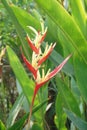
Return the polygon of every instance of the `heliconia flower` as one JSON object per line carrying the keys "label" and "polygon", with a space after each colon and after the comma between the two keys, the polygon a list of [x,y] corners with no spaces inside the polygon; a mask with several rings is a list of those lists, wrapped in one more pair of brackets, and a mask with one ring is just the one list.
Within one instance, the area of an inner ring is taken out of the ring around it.
{"label": "heliconia flower", "polygon": [[[45,83],[48,82],[51,78],[54,77],[63,67],[67,62],[71,56],[70,54],[60,65],[56,67],[53,71],[50,72],[48,71],[46,75],[44,75],[44,77],[37,81],[36,82],[35,90],[34,90],[34,98],[35,97],[38,91]],[[38,76],[38,75],[37,75]],[[38,78],[38,77],[37,77]],[[38,81],[39,81],[39,82]]]}
{"label": "heliconia flower", "polygon": [[[39,68],[43,62],[47,59],[53,50],[56,44],[56,43],[49,45],[47,44],[45,48],[45,52],[44,50],[43,54],[40,50],[39,52],[36,46],[36,43],[33,44],[29,37],[27,35],[27,39],[30,46],[33,51],[32,58],[32,63],[29,62],[23,54],[22,52],[22,56],[25,63],[28,68],[32,73],[34,77],[36,85],[35,88],[35,92],[34,90],[35,95],[33,96],[36,96],[36,94],[40,87],[42,86],[53,77],[59,72],[68,60],[69,59],[71,55],[70,55],[58,66],[51,72],[49,72],[49,69],[46,75],[45,76],[44,71],[43,69],[43,74],[42,79],[39,72]],[[40,40],[40,41],[44,41],[43,40],[46,34],[47,30],[45,30],[45,32]],[[38,35],[38,34],[35,29],[34,30],[31,26],[32,31],[33,29],[34,31],[37,35],[36,38]],[[39,40],[35,40],[35,42],[38,41],[39,43]],[[41,50],[41,46],[39,49]],[[36,39],[38,39],[37,37]],[[39,44],[38,42],[37,44]]]}
{"label": "heliconia flower", "polygon": [[[34,100],[35,100],[36,95],[38,91],[45,83],[48,82],[52,77],[54,77],[63,67],[66,64],[69,59],[71,57],[71,55],[68,56],[64,61],[51,72],[49,72],[49,69],[46,75],[44,75],[44,71],[43,71],[43,75],[41,79],[39,73],[37,73],[37,79],[39,77],[40,79],[36,80],[35,89],[34,89],[34,94],[33,94],[32,102],[31,101],[30,114],[28,119],[28,125],[29,125],[30,119],[32,114],[32,108],[34,104]],[[28,127],[29,127],[29,126]]]}
{"label": "heliconia flower", "polygon": [[27,40],[29,45],[33,52],[32,53],[32,59],[31,63],[27,60],[23,53],[22,54],[23,59],[25,63],[28,68],[32,73],[35,81],[35,87],[33,96],[30,109],[30,113],[29,117],[28,122],[30,122],[30,120],[32,112],[32,108],[34,104],[34,102],[36,95],[37,94],[39,89],[53,77],[60,71],[67,62],[71,56],[70,54],[59,66],[58,66],[52,71],[50,73],[50,69],[48,70],[46,74],[45,73],[43,68],[42,71],[42,75],[40,74],[39,69],[44,61],[46,61],[46,60],[50,55],[54,48],[56,44],[56,43],[48,45],[49,44],[46,44],[44,52],[42,52],[41,48],[41,44],[46,36],[47,30],[46,28],[45,31],[43,33],[39,32],[37,32],[34,28],[30,27],[29,27],[36,35],[35,39],[36,40],[32,41],[31,40],[27,35]]}

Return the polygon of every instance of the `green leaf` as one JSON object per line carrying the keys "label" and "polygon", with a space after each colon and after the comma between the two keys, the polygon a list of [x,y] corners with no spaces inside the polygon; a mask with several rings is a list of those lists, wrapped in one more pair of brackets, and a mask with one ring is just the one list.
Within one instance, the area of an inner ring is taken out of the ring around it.
{"label": "green leaf", "polygon": [[68,116],[69,118],[73,123],[79,130],[87,130],[87,122],[86,122],[80,118],[76,116],[76,114],[72,112],[68,111],[70,110],[65,109],[64,110]]}
{"label": "green leaf", "polygon": [[[40,30],[40,25],[38,21],[32,16],[28,13],[20,8],[13,5],[10,5],[9,9],[10,8],[10,6],[13,11],[13,15],[11,15],[12,18],[14,22],[14,24],[17,30],[19,31],[18,24],[16,24],[16,21],[15,23],[14,18],[17,20],[18,20],[18,21],[21,25],[25,31],[29,32],[29,28],[28,30],[27,26],[32,26],[38,30],[39,28]],[[60,64],[62,62],[63,58],[57,54],[57,56],[54,52],[51,57],[52,60],[51,61],[53,60],[55,64],[56,65]],[[69,71],[66,73],[68,73],[72,74],[73,72],[73,66],[72,68],[70,64],[70,66],[66,65],[68,66],[63,68],[65,68],[65,71]],[[21,30],[19,34],[20,35],[21,34]],[[14,16],[15,13],[16,19]],[[57,58],[55,58],[56,55]],[[21,28],[20,25],[19,27]],[[22,37],[23,37],[23,36],[19,36]],[[24,44],[26,45],[25,42]]]}
{"label": "green leaf", "polygon": [[7,120],[7,128],[11,127],[13,125],[18,114],[18,112],[19,112],[24,100],[24,94],[22,94],[24,93],[20,94],[12,108],[9,114],[9,116]]}
{"label": "green leaf", "polygon": [[48,41],[50,42],[48,43],[55,42],[57,43],[55,48],[62,56],[63,52],[63,49],[60,42],[59,43],[58,31],[59,29],[49,16],[46,15],[46,19],[45,23],[48,28],[46,39]]}
{"label": "green leaf", "polygon": [[33,89],[35,85],[33,81],[29,79],[29,78],[23,67],[18,58],[14,51],[8,46],[7,47],[7,52],[10,64],[13,70],[15,75],[19,82],[22,88],[24,93],[28,100],[28,102],[31,101],[33,93]]}
{"label": "green leaf", "polygon": [[63,83],[65,82],[63,81],[57,76],[56,80],[58,89],[60,90],[61,95],[62,95],[65,106],[66,107],[75,113],[76,115],[81,116],[80,109],[79,108],[79,104],[78,104],[76,99],[68,87],[67,84]]}
{"label": "green leaf", "polygon": [[75,21],[79,27],[86,38],[87,38],[86,33],[86,13],[84,8],[83,1],[82,0],[78,1],[79,0],[72,1],[74,0],[69,0],[71,9],[72,10],[72,14],[75,20]]}
{"label": "green leaf", "polygon": [[[87,60],[87,55],[84,54],[84,52],[85,51],[86,53],[87,43],[84,37],[78,27],[76,23],[72,17],[72,16],[69,15],[69,14],[62,6],[57,0],[47,0],[46,2],[43,0],[36,0],[36,1],[41,8],[44,9],[44,10],[46,13],[55,23],[63,32],[74,47],[76,50],[78,52],[85,62],[86,64]],[[83,50],[84,49],[80,50],[82,48],[86,49],[83,51]]]}
{"label": "green leaf", "polygon": [[66,118],[66,115],[63,110],[63,104],[64,104],[62,96],[60,92],[59,92],[57,96],[56,101],[55,107],[57,119],[56,118],[56,123],[59,130],[66,130],[65,124],[67,116]]}
{"label": "green leaf", "polygon": [[[29,115],[29,113],[26,114],[20,119],[16,122],[9,128],[7,129],[10,130],[21,130],[23,126]],[[32,114],[33,114],[39,110],[40,108],[41,110],[41,106],[42,107],[46,104],[48,100],[43,101],[40,105],[39,105],[34,108]]]}
{"label": "green leaf", "polygon": [[[75,51],[75,49],[66,36],[63,32],[62,30],[58,29],[58,34],[57,32],[59,40],[63,48],[63,52],[64,56],[66,56],[70,54]],[[72,58],[71,59],[72,61]]]}
{"label": "green leaf", "polygon": [[31,26],[35,28],[37,30],[41,30],[40,22],[29,13],[22,9],[14,5],[12,5],[10,6],[14,13],[18,21],[25,31],[29,33],[30,36],[31,29],[30,31],[29,28],[26,26]]}
{"label": "green leaf", "polygon": [[87,0],[84,0],[84,4],[86,12],[87,12]]}
{"label": "green leaf", "polygon": [[73,57],[74,61],[75,74],[77,83],[81,94],[83,98],[86,102],[87,104],[87,64],[85,64],[81,57],[78,57],[77,53],[75,53],[74,58]]}
{"label": "green leaf", "polygon": [[50,40],[50,42],[57,41],[55,42],[59,44],[56,44],[56,48],[55,46],[56,51],[62,55],[66,56],[70,54],[75,50],[73,46],[70,42],[66,36],[60,28],[59,29],[57,25],[56,27],[56,25],[52,20],[52,19],[47,16],[46,19],[47,21],[48,31],[47,35],[48,33],[47,37],[49,42],[49,38]]}
{"label": "green leaf", "polygon": [[39,124],[34,123],[34,124],[31,129],[32,130],[43,130]]}
{"label": "green leaf", "polygon": [[9,126],[8,130],[21,130],[22,129],[24,124],[28,117],[28,114],[26,114],[16,122],[10,127]]}
{"label": "green leaf", "polygon": [[0,119],[0,130],[6,130],[5,126],[4,125]]}

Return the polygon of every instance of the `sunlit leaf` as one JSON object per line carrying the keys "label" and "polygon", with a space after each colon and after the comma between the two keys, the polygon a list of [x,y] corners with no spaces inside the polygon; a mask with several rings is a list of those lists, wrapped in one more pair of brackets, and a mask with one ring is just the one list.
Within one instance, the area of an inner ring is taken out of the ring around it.
{"label": "sunlit leaf", "polygon": [[[84,50],[85,51],[86,52],[87,44],[86,40],[81,32],[78,27],[75,21],[74,20],[69,14],[62,6],[58,1],[54,0],[47,0],[45,3],[44,0],[36,0],[36,1],[38,4],[45,12],[55,23],[63,32],[66,36],[70,42],[74,47],[79,54],[85,62],[86,64],[87,60],[87,55],[84,54]],[[80,48],[85,48],[83,49],[85,50],[82,49]],[[83,45],[84,43],[84,47]]]}
{"label": "sunlit leaf", "polygon": [[83,1],[82,0],[78,1],[79,0],[72,1],[74,0],[69,0],[71,9],[72,11],[72,16],[74,17],[75,21],[76,23],[77,21],[77,24],[81,30],[84,36],[87,38],[86,33],[86,14],[85,9],[83,3]]}
{"label": "sunlit leaf", "polygon": [[26,32],[29,32],[29,35],[31,31],[30,30],[28,27],[28,26],[32,26],[33,27],[37,30],[40,30],[41,29],[40,22],[41,21],[39,21],[35,18],[29,13],[18,7],[14,5],[11,5],[10,7],[13,11],[16,16],[16,17],[20,24]]}
{"label": "sunlit leaf", "polygon": [[5,126],[4,125],[0,119],[0,130],[6,130]]}
{"label": "sunlit leaf", "polygon": [[12,68],[14,73],[20,84],[26,97],[27,97],[28,101],[31,101],[33,93],[34,83],[32,80],[30,80],[22,65],[14,51],[8,46],[7,48],[7,52],[10,64]]}

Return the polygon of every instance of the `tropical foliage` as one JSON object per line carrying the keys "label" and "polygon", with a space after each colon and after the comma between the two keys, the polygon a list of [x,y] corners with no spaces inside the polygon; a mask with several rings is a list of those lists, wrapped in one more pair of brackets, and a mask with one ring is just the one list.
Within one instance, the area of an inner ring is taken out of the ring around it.
{"label": "tropical foliage", "polygon": [[[37,130],[87,130],[87,84],[86,80],[87,74],[87,35],[86,37],[87,29],[87,0],[34,0],[1,0],[0,3],[0,66],[0,130],[28,130]],[[2,117],[4,112],[7,116]],[[50,69],[54,71],[47,72]],[[21,116],[18,115],[21,111]],[[14,97],[16,91],[17,95]],[[16,90],[12,94],[13,90]],[[30,128],[27,128],[28,124]],[[10,87],[13,85],[15,87]],[[8,101],[9,98],[10,104]],[[9,70],[7,74],[7,70]],[[51,77],[56,76],[53,78]],[[47,83],[45,82],[50,81]]]}

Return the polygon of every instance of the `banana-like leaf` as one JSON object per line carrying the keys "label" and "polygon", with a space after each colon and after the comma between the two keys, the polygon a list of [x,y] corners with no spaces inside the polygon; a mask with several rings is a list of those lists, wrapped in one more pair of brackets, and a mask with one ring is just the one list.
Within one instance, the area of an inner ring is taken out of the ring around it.
{"label": "banana-like leaf", "polygon": [[86,122],[80,118],[76,116],[76,114],[72,112],[68,111],[70,110],[65,109],[64,110],[69,118],[78,129],[79,130],[87,130],[87,122]]}
{"label": "banana-like leaf", "polygon": [[[55,23],[63,32],[74,47],[76,50],[78,52],[85,62],[86,64],[87,60],[87,55],[84,54],[84,50],[86,53],[87,44],[86,40],[80,30],[73,18],[62,6],[58,1],[54,0],[47,0],[46,2],[43,0],[36,0],[36,1],[38,4],[46,13]],[[81,48],[85,48],[83,49],[81,51]]]}
{"label": "banana-like leaf", "polygon": [[[38,19],[36,19],[28,13],[25,11],[16,6],[12,5],[10,5],[9,8],[11,8],[13,12],[13,15],[11,15],[12,20],[16,19],[15,20],[16,21],[17,19],[19,24],[16,24],[16,22],[14,22],[14,24],[16,28],[18,31],[19,33],[19,28],[21,28],[22,25],[22,27],[26,32],[30,32],[28,28],[26,27],[28,26],[32,26],[36,28],[38,31],[40,28],[40,23],[36,20]],[[52,60],[51,61],[55,63],[55,65],[61,64],[60,63],[64,60],[63,59],[58,53],[54,52],[52,52],[54,53],[50,56]],[[73,68],[72,66],[67,64],[68,65],[65,65],[64,69],[66,72],[67,73],[71,75],[73,75],[73,71],[74,73]],[[19,36],[21,33],[20,31]],[[18,25],[20,26],[18,27],[17,28]],[[26,45],[25,42],[24,44]],[[56,55],[56,59],[55,57]],[[15,17],[16,15],[16,18]],[[48,30],[49,32],[49,29]],[[30,36],[30,33],[29,34]],[[56,39],[57,41],[57,38]]]}
{"label": "banana-like leaf", "polygon": [[87,12],[87,0],[84,0],[84,4],[86,12]]}
{"label": "banana-like leaf", "polygon": [[22,26],[25,31],[29,33],[30,36],[30,34],[31,30],[29,30],[28,26],[32,26],[33,27],[37,30],[39,30],[37,31],[41,30],[40,21],[39,21],[35,18],[29,13],[18,7],[14,5],[10,5],[10,7],[14,13],[21,26]]}
{"label": "banana-like leaf", "polygon": [[[61,31],[59,28],[58,33],[59,40],[63,48],[63,52],[65,57],[75,51],[74,47],[73,47],[71,43],[70,45],[70,42],[63,32],[62,33],[62,29]],[[70,59],[73,60],[73,58]]]}
{"label": "banana-like leaf", "polygon": [[65,124],[67,116],[66,115],[63,110],[63,106],[64,102],[63,101],[63,97],[59,91],[58,94],[59,95],[57,95],[55,107],[57,119],[56,118],[56,123],[59,130],[64,130],[62,129],[67,130]]}
{"label": "banana-like leaf", "polygon": [[78,57],[77,53],[75,53],[74,58],[74,62],[75,74],[78,86],[81,94],[83,98],[86,102],[87,104],[87,64],[85,64],[81,57]]}
{"label": "banana-like leaf", "polygon": [[58,88],[59,89],[63,99],[65,107],[69,109],[74,112],[74,113],[80,117],[81,115],[79,107],[79,104],[78,104],[76,99],[73,94],[64,82],[65,81],[63,81],[57,76],[56,80]]}
{"label": "banana-like leaf", "polygon": [[26,97],[28,100],[28,102],[30,102],[32,98],[33,93],[33,89],[35,85],[33,81],[29,79],[28,75],[27,74],[24,69],[24,68],[18,58],[14,51],[8,46],[7,47],[7,52],[10,64],[12,68],[14,73],[20,84]]}
{"label": "banana-like leaf", "polygon": [[83,3],[83,1],[82,0],[78,1],[79,0],[72,1],[74,0],[69,0],[71,9],[72,10],[72,14],[74,18],[77,23],[77,24],[86,38],[87,40],[86,29],[86,16],[87,18],[85,10]]}
{"label": "banana-like leaf", "polygon": [[[60,55],[64,55],[64,57],[68,57],[66,56],[68,55],[75,51],[75,50],[72,44],[70,44],[70,42],[66,36],[60,28],[59,29],[57,25],[56,27],[56,25],[52,20],[50,17],[46,16],[46,23],[48,27],[48,31],[47,40],[51,42],[56,41],[56,43],[57,43],[55,48],[56,52],[62,54]],[[56,56],[53,56],[53,59],[57,61],[56,57],[55,59],[54,57]],[[73,58],[72,58],[69,60],[73,61]]]}

